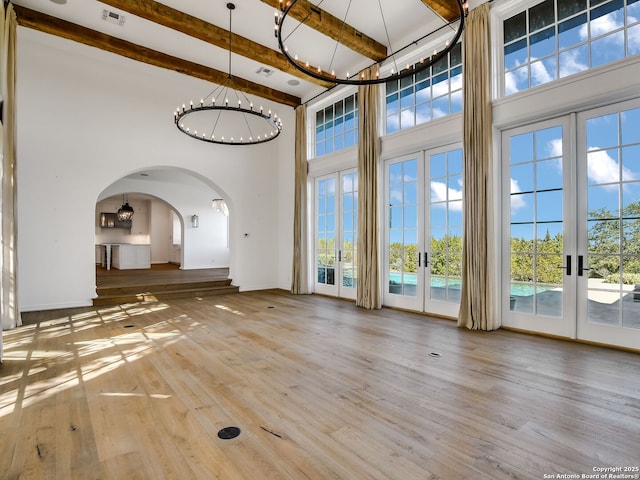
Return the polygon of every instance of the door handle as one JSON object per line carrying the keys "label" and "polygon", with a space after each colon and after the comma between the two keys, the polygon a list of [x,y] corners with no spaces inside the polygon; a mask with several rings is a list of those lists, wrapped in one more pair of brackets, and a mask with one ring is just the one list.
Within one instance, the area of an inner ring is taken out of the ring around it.
{"label": "door handle", "polygon": [[583,276],[584,271],[587,271],[591,269],[589,268],[584,267],[584,259],[583,255],[579,255],[578,258],[578,276]]}
{"label": "door handle", "polygon": [[424,252],[424,266],[427,267],[429,263],[428,256],[428,252]]}
{"label": "door handle", "polygon": [[572,271],[572,268],[571,255],[566,255],[566,262],[565,266],[558,266],[557,268],[565,269],[568,276],[571,275]]}
{"label": "door handle", "polygon": [[338,261],[341,262],[342,260],[341,250],[339,250],[338,253]]}
{"label": "door handle", "polygon": [[421,255],[419,251],[418,254],[418,267],[421,267]]}

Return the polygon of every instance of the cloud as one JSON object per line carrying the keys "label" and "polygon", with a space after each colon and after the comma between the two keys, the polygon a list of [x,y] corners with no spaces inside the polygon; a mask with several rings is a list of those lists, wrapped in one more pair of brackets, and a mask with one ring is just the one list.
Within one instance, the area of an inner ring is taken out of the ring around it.
{"label": "cloud", "polygon": [[559,76],[562,78],[588,69],[588,63],[580,63],[579,58],[583,47],[578,47],[560,54],[560,71]]}
{"label": "cloud", "polygon": [[514,211],[526,207],[526,203],[522,195],[513,195],[514,193],[518,193],[522,191],[519,186],[518,181],[512,178],[510,180],[510,189],[511,195],[510,199],[511,205],[511,210]]}
{"label": "cloud", "polygon": [[[613,158],[604,150],[599,150],[595,147],[590,147],[588,155],[588,177],[593,183],[600,184],[612,183],[620,181],[620,166],[617,160]],[[627,168],[622,167],[622,180],[627,181],[636,180],[634,173]]]}
{"label": "cloud", "polygon": [[555,79],[555,72],[549,73],[546,66],[543,61],[536,61],[531,64],[531,70],[532,84],[537,85],[547,83]]}
{"label": "cloud", "polygon": [[[462,200],[462,189],[458,190],[453,188],[448,187],[445,183],[432,181],[431,184],[431,202],[441,202],[458,200]],[[448,204],[448,209],[455,211],[462,211],[462,202],[453,202]],[[441,205],[443,208],[447,205],[443,203]]]}
{"label": "cloud", "polygon": [[519,69],[508,72],[505,75],[505,94],[508,95],[520,91],[518,84],[523,83],[525,89],[528,88],[527,75],[527,68],[519,68]]}
{"label": "cloud", "polygon": [[[602,16],[591,21],[591,38],[593,38],[613,31],[622,28],[624,24],[622,12],[612,12]],[[586,31],[587,25],[585,24],[581,29],[580,33],[582,38],[586,38]]]}

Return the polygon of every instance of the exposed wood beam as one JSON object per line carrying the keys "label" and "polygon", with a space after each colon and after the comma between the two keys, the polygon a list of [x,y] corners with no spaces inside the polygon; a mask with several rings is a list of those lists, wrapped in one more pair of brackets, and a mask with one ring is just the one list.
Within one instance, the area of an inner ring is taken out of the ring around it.
{"label": "exposed wood beam", "polygon": [[[378,62],[388,57],[386,46],[381,44],[359,31],[323,10],[312,4],[307,0],[298,0],[288,15],[295,19],[333,39],[339,42],[352,50]],[[280,0],[260,0],[276,9],[280,9]]]}
{"label": "exposed wood beam", "polygon": [[[228,73],[194,63],[125,41],[85,27],[16,5],[14,5],[19,25],[71,40],[151,65],[171,70],[218,84],[224,84],[228,78]],[[301,104],[301,98],[234,76],[234,85],[238,90],[282,104],[295,107]]]}
{"label": "exposed wood beam", "polygon": [[[225,49],[229,49],[229,31],[153,0],[102,0],[103,3],[164,26]],[[232,33],[232,51],[237,54],[251,59],[262,64],[267,64],[281,71],[328,88],[334,85],[328,82],[319,80],[304,74],[294,67],[281,52],[269,48],[238,35]]]}
{"label": "exposed wood beam", "polygon": [[459,8],[457,4],[456,0],[422,0],[424,4],[430,8],[437,14],[447,21],[452,22],[458,19],[460,16]]}

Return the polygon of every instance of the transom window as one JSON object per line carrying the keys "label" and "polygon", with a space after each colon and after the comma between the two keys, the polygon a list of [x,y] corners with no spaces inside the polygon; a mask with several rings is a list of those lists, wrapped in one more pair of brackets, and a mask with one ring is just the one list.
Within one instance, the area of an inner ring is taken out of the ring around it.
{"label": "transom window", "polygon": [[640,53],[640,0],[546,0],[504,21],[504,95],[520,91],[633,55]]}
{"label": "transom window", "polygon": [[315,133],[315,157],[327,154],[356,145],[358,137],[358,119],[357,92],[343,99],[316,112]]}
{"label": "transom window", "polygon": [[462,59],[461,44],[457,44],[446,56],[429,68],[410,76],[400,79],[389,80],[386,84],[386,132],[391,133],[433,120],[462,110]]}

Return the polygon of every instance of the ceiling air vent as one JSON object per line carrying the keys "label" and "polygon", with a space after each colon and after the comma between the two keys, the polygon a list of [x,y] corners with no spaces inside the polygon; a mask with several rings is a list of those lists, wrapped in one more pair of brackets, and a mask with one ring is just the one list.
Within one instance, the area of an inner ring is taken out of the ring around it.
{"label": "ceiling air vent", "polygon": [[263,66],[261,66],[256,72],[256,73],[265,77],[270,77],[274,72],[274,70]]}
{"label": "ceiling air vent", "polygon": [[122,26],[125,22],[125,16],[116,12],[111,11],[104,9],[102,13],[102,19],[111,23]]}

